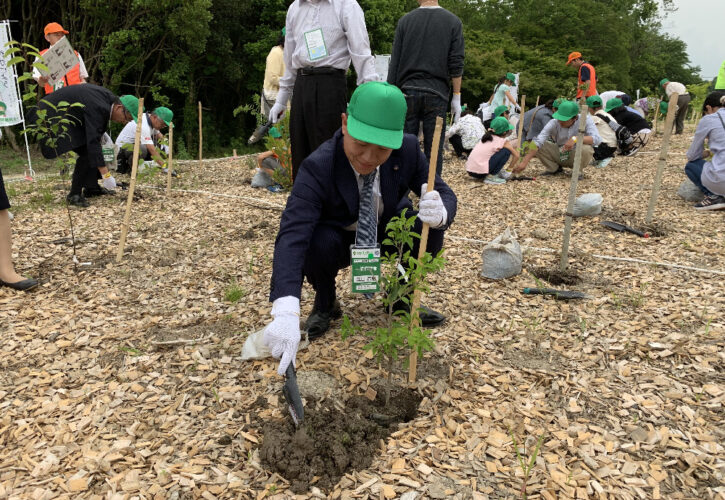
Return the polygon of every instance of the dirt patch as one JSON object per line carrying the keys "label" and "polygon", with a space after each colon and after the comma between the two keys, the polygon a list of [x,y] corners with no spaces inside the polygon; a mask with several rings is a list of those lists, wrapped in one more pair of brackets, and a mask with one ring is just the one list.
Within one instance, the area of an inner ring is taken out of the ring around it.
{"label": "dirt patch", "polygon": [[368,468],[379,451],[379,442],[393,432],[396,423],[408,421],[415,417],[421,398],[410,389],[394,388],[391,397],[391,403],[386,406],[382,389],[378,390],[378,396],[373,402],[363,397],[352,397],[341,410],[330,400],[318,405],[310,400],[305,409],[305,421],[302,428],[296,429],[289,418],[266,423],[263,429],[264,436],[260,451],[262,462],[272,471],[278,473],[290,482],[291,491],[299,494],[306,493],[312,484],[329,492],[345,473]]}
{"label": "dirt patch", "polygon": [[523,350],[519,349],[504,351],[503,358],[506,363],[518,369],[523,369],[550,372],[558,372],[567,366],[565,360],[560,354],[555,351],[551,350],[546,351],[534,348],[530,350]]}
{"label": "dirt patch", "polygon": [[447,381],[450,375],[450,364],[445,361],[443,357],[437,356],[423,357],[419,362],[417,370],[418,374],[418,378],[425,378],[434,381],[442,380]]}
{"label": "dirt patch", "polygon": [[537,278],[545,281],[553,285],[574,285],[580,283],[583,279],[574,271],[569,271],[561,272],[560,270],[540,267],[536,267],[532,268],[527,268],[528,272]]}

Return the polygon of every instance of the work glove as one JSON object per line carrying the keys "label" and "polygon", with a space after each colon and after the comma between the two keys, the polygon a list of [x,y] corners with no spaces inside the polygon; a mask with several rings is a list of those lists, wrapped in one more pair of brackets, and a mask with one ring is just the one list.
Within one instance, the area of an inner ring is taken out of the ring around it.
{"label": "work glove", "polygon": [[271,314],[274,319],[264,330],[263,340],[274,358],[281,359],[277,374],[284,375],[290,363],[296,366],[296,355],[300,340],[300,323],[299,316],[300,312],[299,299],[293,296],[286,296],[276,299],[273,303]]}
{"label": "work glove", "polygon": [[280,91],[277,96],[275,103],[270,111],[269,118],[269,122],[274,124],[281,120],[285,113],[287,108],[287,103],[289,99],[288,93],[284,91]]}
{"label": "work glove", "polygon": [[427,183],[424,183],[421,188],[421,194],[418,217],[423,223],[428,223],[431,228],[439,228],[446,224],[447,220],[447,211],[438,192],[434,190],[427,192]]}
{"label": "work glove", "polygon": [[460,93],[458,94],[454,94],[451,100],[451,114],[453,115],[453,119],[454,123],[457,122],[460,117],[461,111],[461,97]]}
{"label": "work glove", "polygon": [[115,178],[111,175],[107,173],[107,178],[105,175],[102,181],[102,183],[103,187],[107,189],[112,191],[116,189],[117,185]]}
{"label": "work glove", "polygon": [[515,109],[515,113],[519,114],[521,113],[521,109],[520,106],[516,106]]}

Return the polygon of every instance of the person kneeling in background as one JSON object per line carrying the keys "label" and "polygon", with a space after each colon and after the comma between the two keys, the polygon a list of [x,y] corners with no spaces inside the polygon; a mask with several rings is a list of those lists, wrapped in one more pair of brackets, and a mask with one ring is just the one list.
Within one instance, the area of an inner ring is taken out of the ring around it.
{"label": "person kneeling in background", "polygon": [[600,168],[606,167],[613,158],[617,150],[617,139],[614,131],[609,124],[610,120],[615,120],[612,116],[606,113],[602,108],[602,99],[598,96],[591,96],[586,99],[588,108],[602,141],[599,145],[594,148],[594,154],[592,164]]}
{"label": "person kneeling in background", "polygon": [[471,114],[466,110],[464,110],[461,118],[450,127],[446,133],[446,135],[457,157],[465,159],[471,152],[474,146],[478,143],[485,132],[484,126],[480,119],[475,115]]}
{"label": "person kneeling in background", "polygon": [[505,118],[500,116],[492,120],[491,126],[472,150],[466,163],[466,170],[469,175],[477,179],[483,179],[486,184],[503,184],[510,175],[503,168],[512,155],[518,160],[519,154],[512,144],[505,139],[514,128]]}

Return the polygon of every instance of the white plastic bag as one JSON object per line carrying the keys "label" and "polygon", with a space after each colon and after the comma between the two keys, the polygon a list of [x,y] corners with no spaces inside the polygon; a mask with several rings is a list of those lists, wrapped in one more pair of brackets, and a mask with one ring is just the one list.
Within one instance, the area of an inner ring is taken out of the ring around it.
{"label": "white plastic bag", "polygon": [[600,214],[602,210],[602,203],[603,199],[601,194],[595,193],[587,193],[577,197],[574,204],[573,213],[573,217],[592,216]]}
{"label": "white plastic bag", "polygon": [[689,202],[697,202],[701,201],[704,197],[703,193],[689,178],[684,180],[678,188],[677,193],[680,197]]}
{"label": "white plastic bag", "polygon": [[522,254],[521,247],[508,227],[503,233],[487,244],[482,253],[482,260],[483,262],[481,276],[491,279],[505,279],[520,274],[522,270]]}
{"label": "white plastic bag", "polygon": [[101,146],[104,159],[105,166],[109,169],[113,170],[117,170],[117,160],[118,148],[113,142],[109,134],[108,133],[104,133],[101,139]]}

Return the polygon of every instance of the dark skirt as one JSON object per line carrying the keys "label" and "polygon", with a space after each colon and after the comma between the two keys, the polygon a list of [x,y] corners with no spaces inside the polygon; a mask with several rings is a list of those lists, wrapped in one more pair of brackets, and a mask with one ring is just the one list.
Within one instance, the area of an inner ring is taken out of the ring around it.
{"label": "dark skirt", "polygon": [[0,169],[0,210],[5,210],[10,208],[10,204],[5,189],[2,175],[2,171]]}

